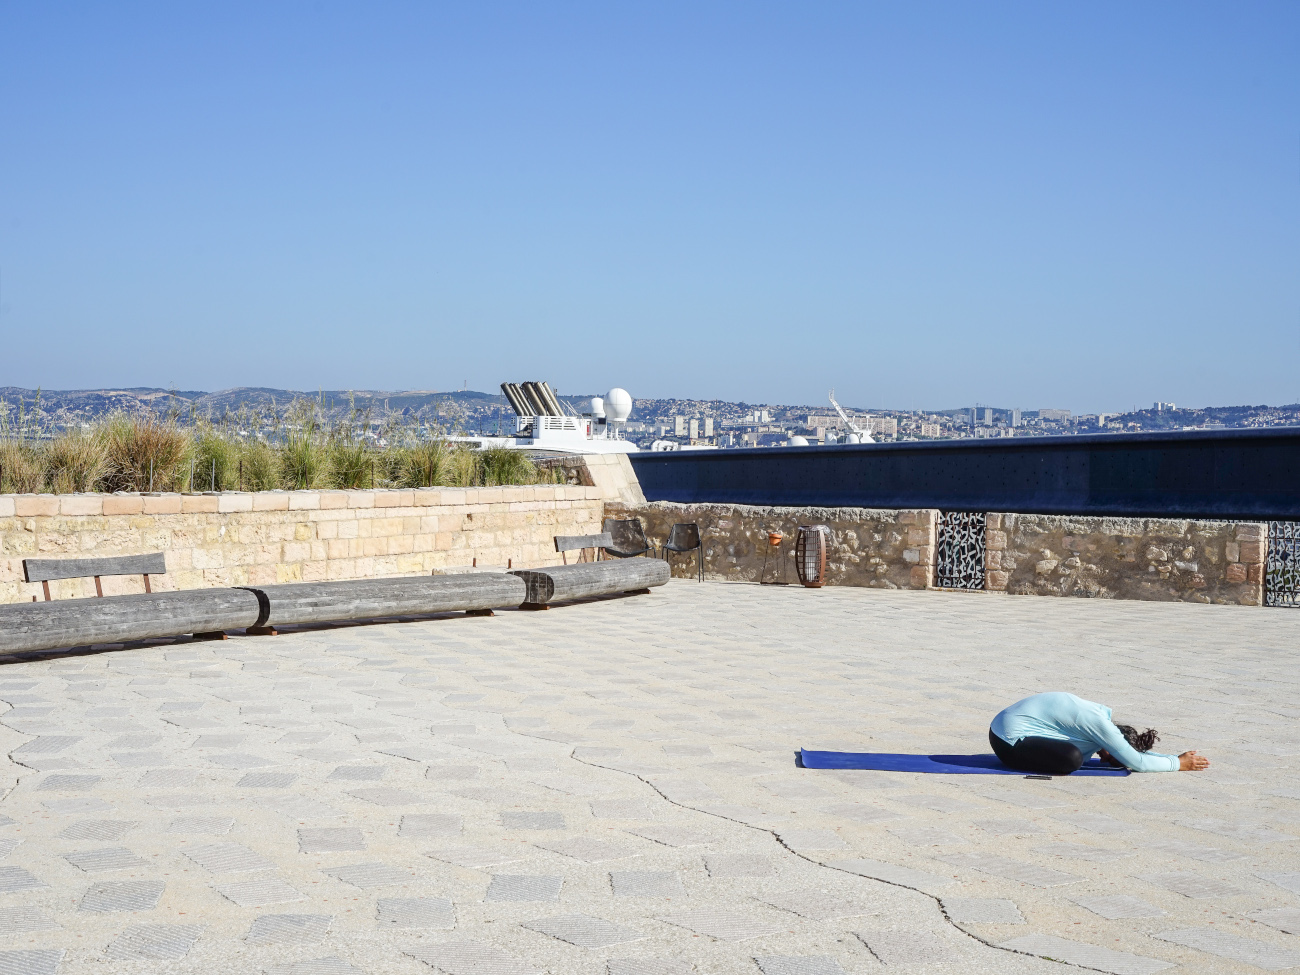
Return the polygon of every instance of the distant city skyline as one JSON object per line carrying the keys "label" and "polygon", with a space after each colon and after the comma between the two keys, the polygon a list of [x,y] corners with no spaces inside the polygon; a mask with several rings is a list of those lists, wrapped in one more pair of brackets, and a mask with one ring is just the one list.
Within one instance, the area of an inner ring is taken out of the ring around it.
{"label": "distant city skyline", "polygon": [[729,401],[820,404],[828,387],[861,408],[955,408],[980,402],[1098,414],[1169,400],[1182,405],[1296,403],[1300,397],[1300,7],[1291,2],[1059,5],[1018,2],[565,4],[395,2],[274,6],[237,0],[217,6],[0,4],[0,337],[0,384],[68,389],[161,384],[196,389],[258,386],[485,389],[528,373],[564,390],[627,387],[634,396],[683,397],[701,389]]}

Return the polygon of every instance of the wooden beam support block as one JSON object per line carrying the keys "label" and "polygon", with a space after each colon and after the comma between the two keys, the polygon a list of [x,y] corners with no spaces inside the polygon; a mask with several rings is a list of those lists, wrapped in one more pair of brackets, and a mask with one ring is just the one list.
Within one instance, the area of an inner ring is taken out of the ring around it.
{"label": "wooden beam support block", "polygon": [[197,641],[228,640],[227,634],[223,631],[204,631],[202,632],[196,632],[192,634],[193,640]]}

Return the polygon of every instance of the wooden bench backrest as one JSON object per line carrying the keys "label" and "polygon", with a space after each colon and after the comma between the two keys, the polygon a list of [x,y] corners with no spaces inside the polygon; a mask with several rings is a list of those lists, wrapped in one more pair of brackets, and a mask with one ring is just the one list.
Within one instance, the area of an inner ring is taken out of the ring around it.
{"label": "wooden bench backrest", "polygon": [[166,573],[165,554],[160,552],[141,555],[77,559],[23,559],[25,578],[27,582],[40,582],[76,578],[131,575],[158,575]]}
{"label": "wooden bench backrest", "polygon": [[563,552],[593,548],[603,548],[612,545],[612,535],[608,532],[594,535],[560,536],[554,536],[556,552]]}

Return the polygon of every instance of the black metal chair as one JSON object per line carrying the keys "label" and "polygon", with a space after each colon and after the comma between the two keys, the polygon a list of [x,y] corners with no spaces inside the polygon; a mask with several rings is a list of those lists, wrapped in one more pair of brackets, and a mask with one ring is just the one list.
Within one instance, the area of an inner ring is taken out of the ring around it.
{"label": "black metal chair", "polygon": [[697,552],[698,581],[703,582],[702,547],[701,534],[697,523],[679,523],[672,525],[668,539],[662,546],[661,551],[666,561],[668,552],[683,553],[693,551]]}
{"label": "black metal chair", "polygon": [[640,556],[654,551],[647,540],[640,520],[634,518],[625,520],[613,519],[603,519],[602,532],[610,534],[612,538],[612,545],[602,546],[605,553],[616,558],[626,558]]}

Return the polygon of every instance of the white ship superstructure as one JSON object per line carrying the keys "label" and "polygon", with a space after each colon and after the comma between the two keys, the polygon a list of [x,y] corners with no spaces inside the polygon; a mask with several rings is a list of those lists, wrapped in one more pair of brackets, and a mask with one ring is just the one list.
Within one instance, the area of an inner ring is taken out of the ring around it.
{"label": "white ship superstructure", "polygon": [[636,445],[621,438],[621,430],[632,410],[633,400],[626,390],[615,387],[604,397],[593,397],[591,411],[583,414],[565,410],[547,382],[502,383],[500,388],[517,416],[515,436],[469,436],[448,438],[455,441],[472,443],[482,448],[503,448],[563,454],[628,453],[639,451]]}

